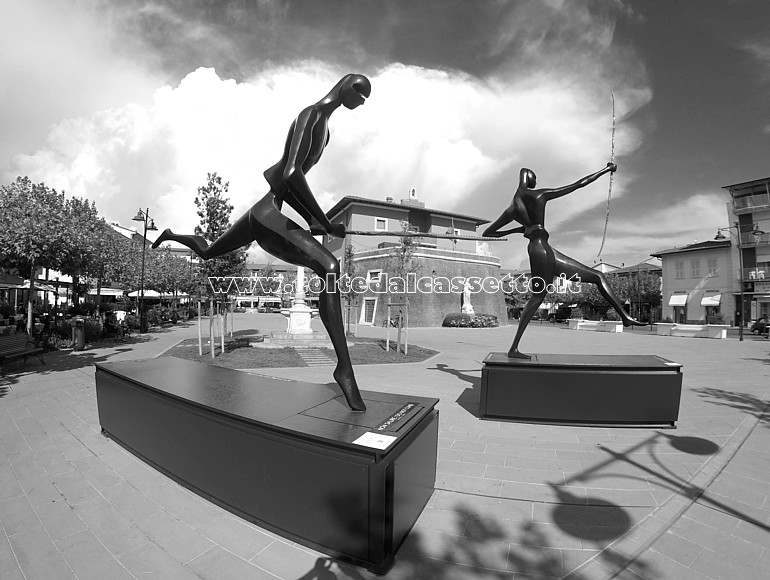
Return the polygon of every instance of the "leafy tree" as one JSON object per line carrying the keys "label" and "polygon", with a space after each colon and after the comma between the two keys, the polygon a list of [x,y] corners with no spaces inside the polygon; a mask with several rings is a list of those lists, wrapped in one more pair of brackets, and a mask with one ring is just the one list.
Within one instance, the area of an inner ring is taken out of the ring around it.
{"label": "leafy tree", "polygon": [[641,296],[641,301],[649,302],[652,307],[656,307],[661,304],[662,299],[661,288],[660,284],[661,278],[646,271],[640,271],[637,275],[633,276],[630,291],[631,295],[637,297]]}
{"label": "leafy tree", "polygon": [[[421,267],[420,261],[415,256],[419,242],[417,236],[404,236],[399,238],[400,244],[394,248],[392,253],[386,262],[386,266],[389,277],[395,277],[403,279],[405,282],[410,273],[417,275]],[[408,222],[401,222],[402,229],[404,232],[408,231]],[[406,282],[403,289],[402,302],[406,302]]]}
{"label": "leafy tree", "polygon": [[[195,227],[195,234],[203,237],[207,242],[212,243],[222,235],[231,226],[230,217],[233,207],[225,196],[229,188],[229,182],[223,182],[221,177],[216,172],[207,174],[207,183],[197,189],[197,194],[194,200],[201,223]],[[201,273],[204,277],[237,275],[241,274],[246,256],[246,248],[241,248],[204,262],[201,268]]]}
{"label": "leafy tree", "polygon": [[130,252],[130,241],[118,233],[104,221],[100,220],[96,225],[94,232],[99,242],[93,247],[90,260],[86,272],[89,282],[96,286],[98,298],[100,294],[102,285],[121,281],[127,269],[132,266],[129,256]]}
{"label": "leafy tree", "polygon": [[193,293],[195,286],[195,282],[191,280],[191,265],[189,261],[181,257],[173,255],[167,247],[148,252],[147,260],[145,268],[145,287],[166,294]]}
{"label": "leafy tree", "polygon": [[660,286],[660,277],[643,270],[631,273],[628,283],[627,299],[634,305],[634,314],[641,318],[646,316],[646,313],[642,311],[641,303],[650,305],[650,316],[661,303],[662,298]]}
{"label": "leafy tree", "polygon": [[[359,275],[358,266],[355,261],[355,250],[349,240],[346,240],[342,263],[342,275],[347,276],[348,282]],[[341,299],[345,300],[346,308],[345,315],[347,332],[350,333],[351,315],[351,307],[357,302],[358,294],[353,291],[352,285],[349,282],[346,287],[341,285],[340,288],[340,295]]]}
{"label": "leafy tree", "polygon": [[[137,244],[134,240],[126,240],[127,243],[122,248],[122,266],[117,272],[117,281],[125,290],[130,291],[139,290],[141,282],[141,270],[142,250],[141,243]],[[148,248],[147,253],[147,257],[151,259],[152,250]],[[147,270],[147,261],[144,268]]]}
{"label": "leafy tree", "polygon": [[[342,275],[347,277],[350,280],[359,275],[358,271],[358,267],[354,260],[355,260],[355,250],[349,240],[346,240],[342,264]],[[341,291],[340,295],[342,299],[346,300],[348,307],[355,301],[358,295],[355,293],[349,284],[345,291]]]}
{"label": "leafy tree", "polygon": [[67,220],[67,205],[63,194],[41,183],[35,184],[27,177],[18,177],[15,182],[0,187],[0,222],[6,226],[0,229],[0,266],[13,270],[30,279],[27,328],[31,333],[33,320],[33,310],[32,305],[34,292],[35,272],[41,268],[60,269],[66,255],[70,241]]}
{"label": "leafy tree", "polygon": [[[581,306],[588,316],[592,314],[604,317],[607,312],[611,307],[601,294],[596,285],[584,282],[581,282],[581,292],[573,295],[572,302],[577,303]],[[618,276],[606,275],[610,287],[621,303],[625,302],[629,297],[629,282],[628,278]]]}
{"label": "leafy tree", "polygon": [[260,269],[256,274],[258,281],[254,289],[255,294],[259,296],[274,296],[280,293],[283,282],[279,280],[278,274],[272,262],[268,262],[265,266]]}
{"label": "leafy tree", "polygon": [[63,256],[60,271],[73,277],[73,302],[77,303],[80,290],[88,285],[80,283],[81,277],[86,278],[96,279],[100,288],[100,278],[109,271],[107,264],[113,262],[119,256],[111,254],[110,250],[115,250],[114,246],[109,245],[109,239],[105,239],[109,226],[99,215],[94,202],[75,197],[65,201],[66,223],[66,234],[68,238],[67,250]]}

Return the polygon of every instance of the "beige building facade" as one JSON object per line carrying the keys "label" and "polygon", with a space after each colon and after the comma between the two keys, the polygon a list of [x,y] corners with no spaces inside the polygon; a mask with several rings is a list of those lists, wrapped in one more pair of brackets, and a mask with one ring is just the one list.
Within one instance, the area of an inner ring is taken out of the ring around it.
{"label": "beige building facade", "polygon": [[766,319],[770,316],[770,177],[724,186],[732,198],[728,206],[729,225],[722,235],[728,235],[733,240],[736,274],[736,292],[740,295],[740,284],[743,284],[743,317],[746,322],[762,317]]}
{"label": "beige building facade", "polygon": [[712,240],[659,251],[650,255],[661,259],[662,281],[662,302],[661,313],[662,319],[680,323],[703,323],[721,320],[728,324],[734,324],[736,307],[735,294],[735,273],[730,240]]}

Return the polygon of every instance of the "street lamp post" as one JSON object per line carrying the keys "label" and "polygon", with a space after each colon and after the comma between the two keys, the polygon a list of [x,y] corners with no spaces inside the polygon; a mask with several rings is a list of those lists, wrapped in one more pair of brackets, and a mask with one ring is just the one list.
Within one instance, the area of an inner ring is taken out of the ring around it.
{"label": "street lamp post", "polygon": [[[741,227],[740,222],[734,222],[732,226],[718,228],[715,240],[723,240],[725,237],[721,232],[725,230],[731,230],[735,227],[736,237],[736,242],[739,258],[739,275],[740,297],[740,307],[739,341],[743,341],[744,331],[744,315],[745,311],[744,302],[745,297],[744,292],[744,283],[743,260],[742,248]],[[753,226],[751,232],[757,239],[766,233],[758,228],[757,224],[752,224]],[[744,225],[744,230],[747,225]]]}
{"label": "street lamp post", "polygon": [[145,267],[147,231],[157,231],[153,221],[149,216],[149,207],[144,212],[140,207],[137,213],[131,221],[136,221],[143,222],[144,226],[143,235],[142,261],[140,281],[140,301],[139,305],[140,321],[140,332],[144,333],[148,331],[144,303],[144,285]]}

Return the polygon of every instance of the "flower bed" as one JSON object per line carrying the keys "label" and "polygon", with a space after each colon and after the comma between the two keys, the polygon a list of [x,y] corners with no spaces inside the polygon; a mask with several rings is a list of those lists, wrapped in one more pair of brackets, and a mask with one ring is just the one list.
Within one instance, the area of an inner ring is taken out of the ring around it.
{"label": "flower bed", "polygon": [[482,328],[499,327],[499,322],[496,316],[488,314],[477,314],[473,317],[467,314],[461,313],[451,313],[446,315],[441,326],[448,327],[471,328]]}

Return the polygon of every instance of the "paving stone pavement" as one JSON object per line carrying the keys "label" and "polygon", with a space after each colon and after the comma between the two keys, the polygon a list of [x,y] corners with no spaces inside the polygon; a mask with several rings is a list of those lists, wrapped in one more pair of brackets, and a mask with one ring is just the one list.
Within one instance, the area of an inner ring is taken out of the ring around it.
{"label": "paving stone pavement", "polygon": [[[515,329],[410,329],[409,341],[441,352],[424,363],[356,366],[361,389],[439,397],[440,425],[436,491],[383,579],[553,579],[588,580],[749,579],[770,578],[770,341],[749,336],[743,341],[658,337],[647,332],[612,334],[569,331],[563,325],[533,324],[521,344],[525,352],[656,354],[684,364],[681,413],[676,429],[589,428],[482,421],[478,417],[481,360],[491,351],[507,351]],[[372,572],[339,562],[282,538],[238,518],[182,488],[101,435],[94,386],[94,362],[149,358],[198,333],[193,325],[132,337],[127,344],[47,354],[45,367],[34,361],[12,365],[0,384],[0,579],[279,578],[287,580],[374,579]],[[269,369],[270,375],[322,383],[332,383],[331,367]],[[260,332],[286,327],[280,315],[237,315],[236,328],[258,328]],[[359,335],[384,336],[385,329],[359,327]]]}

